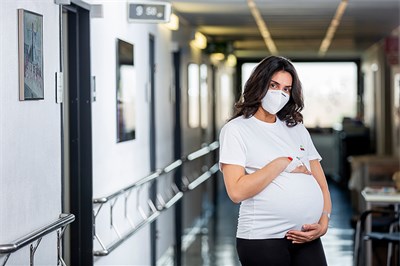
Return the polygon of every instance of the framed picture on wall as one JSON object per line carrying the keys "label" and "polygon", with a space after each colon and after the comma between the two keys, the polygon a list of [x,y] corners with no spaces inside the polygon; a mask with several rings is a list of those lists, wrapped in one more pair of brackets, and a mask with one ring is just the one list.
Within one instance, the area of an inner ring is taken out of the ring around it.
{"label": "framed picture on wall", "polygon": [[117,120],[117,142],[122,142],[135,139],[136,123],[135,101],[136,95],[136,78],[134,62],[134,45],[128,42],[118,39],[116,43],[117,49],[116,56],[117,60],[116,65],[116,80]]}
{"label": "framed picture on wall", "polygon": [[18,44],[19,66],[19,97],[21,101],[28,100],[35,100],[44,99],[43,54],[43,16],[33,12],[22,9],[18,9]]}

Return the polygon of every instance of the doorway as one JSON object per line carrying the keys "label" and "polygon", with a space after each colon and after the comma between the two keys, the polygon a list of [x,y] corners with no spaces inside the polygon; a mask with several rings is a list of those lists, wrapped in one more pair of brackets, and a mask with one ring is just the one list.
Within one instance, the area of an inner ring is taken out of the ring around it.
{"label": "doorway", "polygon": [[93,265],[93,218],[92,195],[92,144],[91,121],[91,88],[90,65],[90,30],[89,23],[90,19],[89,8],[73,4],[62,7],[60,28],[61,32],[61,70],[64,75],[64,98],[61,106],[62,120],[61,124],[62,130],[62,167],[63,171],[62,206],[63,212],[75,214],[75,220],[68,229],[64,241],[64,257],[68,265],[86,266]]}

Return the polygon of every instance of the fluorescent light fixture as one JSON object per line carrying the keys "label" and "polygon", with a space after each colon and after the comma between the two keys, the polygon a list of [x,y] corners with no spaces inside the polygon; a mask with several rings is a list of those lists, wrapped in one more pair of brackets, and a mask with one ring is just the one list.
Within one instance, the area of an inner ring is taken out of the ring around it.
{"label": "fluorescent light fixture", "polygon": [[342,0],[339,4],[335,14],[326,33],[325,37],[322,42],[319,51],[319,55],[323,57],[326,53],[331,44],[333,38],[337,28],[339,26],[340,22],[348,3],[348,0]]}
{"label": "fluorescent light fixture", "polygon": [[190,42],[191,46],[195,47],[199,49],[205,49],[207,46],[207,40],[206,36],[205,36],[200,32],[196,31],[195,36],[195,38]]}
{"label": "fluorescent light fixture", "polygon": [[276,46],[272,38],[265,22],[262,18],[261,14],[254,1],[252,0],[247,0],[247,3],[250,10],[254,18],[265,43],[271,54],[275,55],[279,53]]}
{"label": "fluorescent light fixture", "polygon": [[171,30],[176,31],[179,29],[179,17],[173,13],[171,13],[169,22],[165,24],[166,27]]}

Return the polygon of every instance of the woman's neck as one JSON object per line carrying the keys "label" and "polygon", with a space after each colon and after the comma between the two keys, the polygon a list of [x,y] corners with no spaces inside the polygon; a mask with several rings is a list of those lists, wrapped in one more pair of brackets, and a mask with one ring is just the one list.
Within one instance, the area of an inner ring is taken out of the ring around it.
{"label": "woman's neck", "polygon": [[260,106],[254,115],[254,117],[264,122],[269,123],[274,123],[276,120],[276,116],[275,114],[271,114],[266,111]]}

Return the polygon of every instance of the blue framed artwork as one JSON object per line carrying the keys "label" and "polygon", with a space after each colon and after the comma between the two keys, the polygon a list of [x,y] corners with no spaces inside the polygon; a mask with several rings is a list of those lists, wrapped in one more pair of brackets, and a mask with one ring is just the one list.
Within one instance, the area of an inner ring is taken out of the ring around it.
{"label": "blue framed artwork", "polygon": [[19,97],[21,101],[28,100],[37,100],[44,99],[44,87],[43,64],[43,16],[33,12],[22,9],[18,9],[18,37],[19,71]]}

